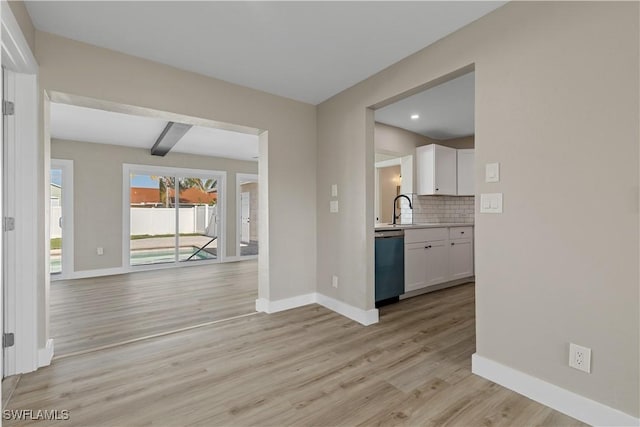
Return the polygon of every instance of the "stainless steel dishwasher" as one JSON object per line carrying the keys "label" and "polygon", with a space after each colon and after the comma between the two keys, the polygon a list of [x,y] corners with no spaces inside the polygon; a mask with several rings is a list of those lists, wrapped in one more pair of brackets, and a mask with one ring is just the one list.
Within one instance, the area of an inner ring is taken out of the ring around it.
{"label": "stainless steel dishwasher", "polygon": [[404,230],[392,230],[388,231],[375,231],[375,303],[376,307],[398,301],[400,295],[404,293]]}

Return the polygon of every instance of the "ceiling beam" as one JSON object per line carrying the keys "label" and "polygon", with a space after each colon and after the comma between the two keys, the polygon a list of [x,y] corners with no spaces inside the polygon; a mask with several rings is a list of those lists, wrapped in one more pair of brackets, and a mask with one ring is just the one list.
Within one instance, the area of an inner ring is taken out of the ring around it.
{"label": "ceiling beam", "polygon": [[151,149],[151,154],[158,156],[165,156],[187,132],[193,125],[174,122],[168,122],[166,126]]}

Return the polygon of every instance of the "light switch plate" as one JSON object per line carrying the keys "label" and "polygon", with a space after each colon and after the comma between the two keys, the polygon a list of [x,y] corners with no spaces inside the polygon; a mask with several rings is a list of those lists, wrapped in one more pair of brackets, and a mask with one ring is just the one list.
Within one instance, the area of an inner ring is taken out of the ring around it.
{"label": "light switch plate", "polygon": [[487,183],[494,182],[499,182],[500,180],[500,170],[499,163],[487,163],[485,169],[485,180]]}
{"label": "light switch plate", "polygon": [[339,207],[338,202],[337,200],[334,200],[330,201],[330,213],[336,213],[339,211]]}
{"label": "light switch plate", "polygon": [[337,184],[332,184],[331,187],[331,197],[337,197],[338,195],[338,188]]}
{"label": "light switch plate", "polygon": [[503,205],[502,201],[503,195],[502,193],[485,193],[481,194],[480,203],[480,213],[503,213]]}

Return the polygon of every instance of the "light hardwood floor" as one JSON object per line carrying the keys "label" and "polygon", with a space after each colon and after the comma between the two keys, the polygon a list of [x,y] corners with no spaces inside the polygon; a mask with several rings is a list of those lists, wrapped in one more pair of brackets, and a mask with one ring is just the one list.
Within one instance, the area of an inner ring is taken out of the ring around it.
{"label": "light hardwood floor", "polygon": [[254,312],[257,295],[257,260],[231,263],[202,265],[142,272],[95,278],[55,281],[51,283],[50,302],[50,319],[51,335],[55,341],[55,352],[57,356],[88,350],[200,324]]}
{"label": "light hardwood floor", "polygon": [[[70,411],[70,420],[57,424],[68,426],[116,425],[201,426],[347,426],[364,425],[479,426],[578,426],[583,424],[470,373],[470,360],[475,348],[474,285],[468,284],[409,299],[381,309],[380,324],[365,327],[315,304],[271,315],[260,314],[86,354],[55,360],[51,366],[22,377],[8,405],[8,409],[53,409]],[[12,421],[5,421],[5,426],[28,425]],[[40,420],[33,425],[44,426],[51,424]]]}

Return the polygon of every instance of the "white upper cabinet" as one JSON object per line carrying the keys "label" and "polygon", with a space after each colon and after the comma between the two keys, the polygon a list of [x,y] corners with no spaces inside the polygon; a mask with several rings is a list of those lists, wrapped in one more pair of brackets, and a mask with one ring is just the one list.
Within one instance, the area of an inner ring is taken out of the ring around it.
{"label": "white upper cabinet", "polygon": [[457,195],[457,154],[455,149],[434,144],[416,147],[417,193],[420,195]]}
{"label": "white upper cabinet", "polygon": [[475,180],[474,157],[474,149],[459,149],[457,152],[457,195],[462,196],[473,196],[475,193]]}

